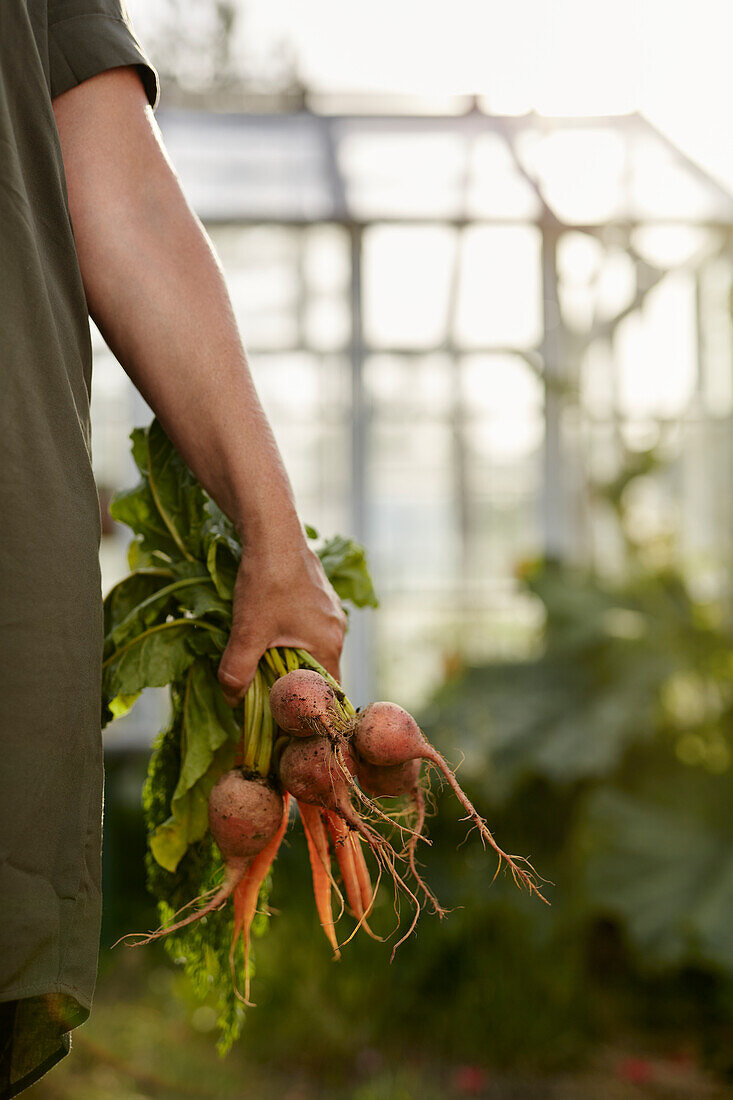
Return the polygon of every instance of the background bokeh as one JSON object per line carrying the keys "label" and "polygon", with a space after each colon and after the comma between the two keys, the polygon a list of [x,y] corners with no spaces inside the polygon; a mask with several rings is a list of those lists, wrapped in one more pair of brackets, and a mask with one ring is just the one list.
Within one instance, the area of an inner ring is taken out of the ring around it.
{"label": "background bokeh", "polygon": [[[150,743],[167,714],[166,692],[147,692],[129,715],[106,730],[105,911],[97,1002],[71,1057],[32,1092],[38,1097],[252,1096],[389,1098],[719,1096],[733,1079],[733,634],[731,470],[733,466],[733,162],[727,80],[733,14],[720,4],[451,3],[378,2],[362,8],[318,2],[127,0],[136,30],[162,78],[158,123],[183,185],[221,257],[253,374],[290,472],[302,516],[324,533],[351,533],[366,544],[381,607],[354,614],[344,660],[344,684],[356,705],[384,696],[411,708],[453,764],[509,851],[526,852],[554,884],[550,911],[516,892],[494,869],[446,793],[432,823],[426,875],[452,914],[442,923],[427,916],[390,968],[384,946],[355,940],[335,967],[317,926],[298,830],[277,862],[269,930],[257,947],[256,1000],[241,1041],[224,1063],[215,1054],[215,1013],[195,999],[163,950],[109,950],[120,933],[157,923],[143,884],[140,790]],[[101,501],[135,478],[126,436],[152,415],[94,331],[93,448]],[[107,519],[101,554],[105,590],[126,572],[126,531]]]}

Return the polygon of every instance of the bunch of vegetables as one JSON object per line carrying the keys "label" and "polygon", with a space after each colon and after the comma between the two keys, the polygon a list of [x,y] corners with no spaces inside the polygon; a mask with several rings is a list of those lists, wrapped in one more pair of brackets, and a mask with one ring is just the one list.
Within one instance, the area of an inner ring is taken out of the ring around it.
{"label": "bunch of vegetables", "polygon": [[[217,996],[223,1052],[242,1028],[242,1004],[250,1005],[250,935],[262,930],[271,869],[297,803],[311,865],[317,914],[334,954],[360,929],[380,940],[368,924],[383,874],[393,883],[398,928],[400,897],[408,899],[414,915],[392,952],[412,932],[425,902],[441,917],[445,913],[419,872],[415,846],[424,838],[426,778],[421,775],[424,760],[448,781],[480,836],[508,866],[516,882],[542,898],[536,874],[526,860],[503,853],[441,755],[426,740],[413,718],[397,704],[378,701],[357,712],[337,682],[306,651],[281,647],[265,652],[243,702],[232,709],[224,700],[216,672],[231,629],[233,590],[243,548],[233,525],[190,472],[156,419],[148,428],[132,431],[132,453],[142,479],[133,489],[115,495],[110,514],[135,532],[127,554],[131,573],[109,592],[104,602],[103,725],[128,712],[144,688],[170,685],[171,718],[154,745],[142,798],[148,835],[147,883],[158,904],[161,928],[136,938],[139,944],[162,938],[172,958],[182,961],[199,994]],[[341,599],[357,607],[378,605],[361,546],[339,536],[325,541],[307,527],[330,582]],[[357,924],[340,944],[336,926],[348,904]],[[385,808],[382,799],[400,799],[397,810]],[[367,855],[377,875],[373,886]]]}

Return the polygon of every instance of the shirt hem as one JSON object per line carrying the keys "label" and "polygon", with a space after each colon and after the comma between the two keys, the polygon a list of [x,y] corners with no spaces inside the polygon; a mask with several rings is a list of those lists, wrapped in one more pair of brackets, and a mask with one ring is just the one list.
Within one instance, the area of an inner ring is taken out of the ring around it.
{"label": "shirt hem", "polygon": [[[73,987],[63,982],[46,982],[28,986],[16,986],[0,991],[0,1002],[23,1000],[51,993],[63,993],[72,997],[90,1014],[93,1000]],[[0,1100],[3,1100],[2,1094]]]}

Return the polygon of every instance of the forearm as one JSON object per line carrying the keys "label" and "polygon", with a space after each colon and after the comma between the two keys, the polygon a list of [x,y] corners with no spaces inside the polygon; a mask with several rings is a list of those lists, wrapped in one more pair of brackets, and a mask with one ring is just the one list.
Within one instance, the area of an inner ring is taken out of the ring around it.
{"label": "forearm", "polygon": [[233,596],[233,626],[219,666],[219,678],[229,703],[237,702],[252,679],[263,651],[275,645],[295,646],[309,650],[337,679],[346,617],[314,551],[308,547],[281,457],[254,388],[220,268],[200,223],[188,206],[165,154],[140,81],[133,68],[102,72],[54,99],[78,256],[90,312],[115,355],[150,404],[187,464],[240,530],[244,548]]}
{"label": "forearm", "polygon": [[[113,352],[159,418],[194,473],[249,540],[266,535],[274,541],[302,538],[289,481],[254,387],[220,267],[203,228],[186,201],[156,137],[156,126],[148,116],[144,125],[130,117],[113,131],[105,130],[115,147],[108,149],[104,173],[95,181],[98,145],[93,159],[79,159],[73,132],[61,128],[66,137],[65,161],[75,166],[67,175],[71,211],[81,271],[91,314]],[[147,112],[136,75],[130,72],[137,111]],[[85,145],[89,144],[89,117],[85,119]],[[109,157],[117,160],[117,171],[109,172]]]}

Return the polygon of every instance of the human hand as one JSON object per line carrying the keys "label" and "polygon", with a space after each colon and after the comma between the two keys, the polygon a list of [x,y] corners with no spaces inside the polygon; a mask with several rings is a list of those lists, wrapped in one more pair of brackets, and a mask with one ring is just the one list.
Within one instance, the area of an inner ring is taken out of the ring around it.
{"label": "human hand", "polygon": [[219,665],[218,678],[228,703],[233,706],[241,700],[253,678],[259,661],[267,647],[288,646],[306,649],[335,679],[340,680],[339,664],[346,628],[346,616],[316,554],[304,541],[284,553],[245,548],[236,581],[233,602],[233,625],[229,641]]}

